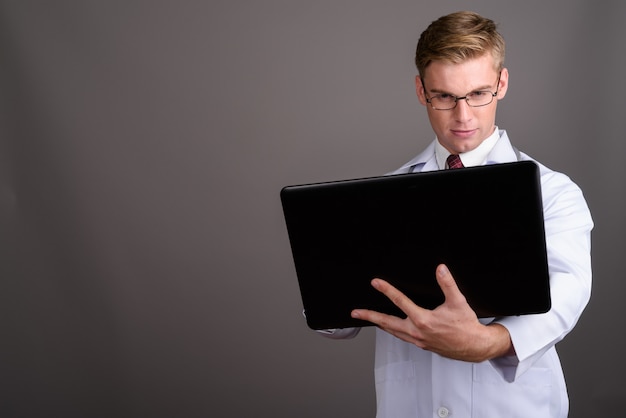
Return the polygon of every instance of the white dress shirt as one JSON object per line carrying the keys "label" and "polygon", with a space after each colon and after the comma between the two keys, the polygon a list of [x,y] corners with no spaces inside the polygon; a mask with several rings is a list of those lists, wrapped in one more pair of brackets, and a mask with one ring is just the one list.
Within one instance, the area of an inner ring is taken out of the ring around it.
{"label": "white dress shirt", "polygon": [[[566,418],[568,413],[568,400],[565,382],[559,359],[554,346],[571,331],[589,300],[591,288],[590,236],[593,222],[581,190],[565,175],[551,170],[535,161],[540,170],[548,261],[549,265],[552,307],[548,313],[491,319],[481,319],[482,323],[497,322],[506,327],[510,333],[516,355],[478,363],[472,363],[448,359],[405,342],[379,329],[376,330],[375,374],[378,418],[472,417],[479,418]],[[505,131],[497,129],[479,151],[469,156],[460,154],[465,166],[513,162],[519,160],[534,160],[512,146]],[[435,140],[420,154],[391,174],[437,170],[445,166],[446,152],[437,151],[438,142]],[[348,338],[356,335],[359,329],[330,330],[325,334],[332,338]]]}
{"label": "white dress shirt", "polygon": [[[494,132],[479,145],[479,146],[472,150],[464,153],[458,154],[464,167],[469,167],[483,165],[485,162],[489,154],[499,139],[499,132],[497,127],[495,127]],[[439,169],[444,169],[448,168],[446,162],[450,152],[443,147],[438,141],[435,141],[435,155]]]}

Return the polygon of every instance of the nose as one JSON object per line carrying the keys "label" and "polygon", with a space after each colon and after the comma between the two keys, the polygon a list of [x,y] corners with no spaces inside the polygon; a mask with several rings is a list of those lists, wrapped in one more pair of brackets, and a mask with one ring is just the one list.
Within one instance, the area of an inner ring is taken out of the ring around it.
{"label": "nose", "polygon": [[470,107],[465,99],[458,100],[455,108],[453,109],[454,113],[455,119],[460,122],[466,122],[471,120],[473,115],[472,108]]}

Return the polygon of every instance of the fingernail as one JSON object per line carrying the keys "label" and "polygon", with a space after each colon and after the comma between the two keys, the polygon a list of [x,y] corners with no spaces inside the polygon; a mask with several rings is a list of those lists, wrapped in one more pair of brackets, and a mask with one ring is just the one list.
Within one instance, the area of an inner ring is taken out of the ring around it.
{"label": "fingernail", "polygon": [[443,276],[447,274],[448,272],[448,270],[446,266],[444,265],[440,265],[438,270],[438,274],[441,276]]}
{"label": "fingernail", "polygon": [[352,311],[351,314],[352,318],[359,319],[360,317],[360,315],[358,311]]}

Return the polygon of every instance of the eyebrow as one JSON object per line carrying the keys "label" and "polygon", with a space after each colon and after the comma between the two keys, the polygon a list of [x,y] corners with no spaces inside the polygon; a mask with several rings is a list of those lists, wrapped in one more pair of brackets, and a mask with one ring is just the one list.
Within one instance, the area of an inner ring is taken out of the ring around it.
{"label": "eyebrow", "polygon": [[[486,91],[484,90],[490,91],[491,86],[493,85],[483,85],[483,86],[475,88],[471,90],[467,93],[464,94],[467,94],[472,92],[481,91]],[[452,93],[448,91],[437,89],[431,89],[429,90],[433,93],[440,94],[446,94],[451,95],[457,97],[462,97],[460,96]]]}

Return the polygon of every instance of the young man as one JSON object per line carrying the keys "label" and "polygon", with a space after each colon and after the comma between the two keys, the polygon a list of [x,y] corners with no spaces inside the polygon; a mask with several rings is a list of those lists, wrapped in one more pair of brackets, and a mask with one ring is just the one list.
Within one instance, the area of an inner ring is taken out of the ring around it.
{"label": "young man", "polygon": [[[540,168],[552,302],[551,310],[544,314],[479,320],[466,301],[445,265],[439,265],[434,273],[445,295],[445,303],[433,310],[422,309],[385,281],[376,279],[371,282],[373,286],[388,297],[408,315],[405,319],[365,310],[355,310],[352,316],[377,324],[375,371],[378,417],[408,418],[433,417],[522,418],[567,417],[568,398],[563,374],[555,346],[574,326],[589,300],[591,288],[590,236],[593,223],[581,190],[567,177],[538,163]],[[504,66],[504,42],[493,21],[471,12],[459,12],[442,17],[431,24],[422,34],[417,46],[416,63],[419,74],[416,78],[416,91],[420,103],[425,106],[436,138],[424,151],[394,173],[404,173],[445,169],[459,162],[448,162],[449,156],[459,156],[463,167],[533,159],[512,146],[505,131],[497,128],[495,121],[498,102],[506,95],[509,79],[508,71]],[[358,329],[327,331],[331,338],[346,338],[356,335]],[[458,218],[449,222],[465,222],[461,207]]]}

